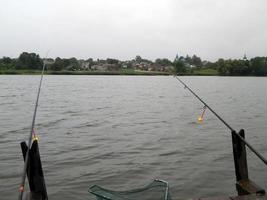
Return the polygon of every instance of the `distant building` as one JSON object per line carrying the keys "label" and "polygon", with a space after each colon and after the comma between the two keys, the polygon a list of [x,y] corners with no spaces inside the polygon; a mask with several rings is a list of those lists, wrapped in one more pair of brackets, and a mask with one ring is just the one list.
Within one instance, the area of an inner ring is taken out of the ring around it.
{"label": "distant building", "polygon": [[95,65],[91,66],[92,71],[93,70],[100,71],[107,71],[107,67],[102,65]]}
{"label": "distant building", "polygon": [[157,64],[150,64],[148,67],[148,71],[154,71],[167,72],[171,71],[172,66],[165,66]]}
{"label": "distant building", "polygon": [[150,65],[148,62],[142,62],[140,63],[136,63],[134,64],[134,68],[137,70],[142,70],[147,71]]}
{"label": "distant building", "polygon": [[118,64],[108,64],[106,63],[104,64],[95,65],[91,66],[92,71],[93,70],[100,71],[118,71],[120,67],[119,66]]}
{"label": "distant building", "polygon": [[119,65],[117,64],[104,64],[103,67],[107,69],[109,71],[118,71],[119,69]]}
{"label": "distant building", "polygon": [[90,62],[82,60],[80,60],[80,68],[86,70],[90,69]]}

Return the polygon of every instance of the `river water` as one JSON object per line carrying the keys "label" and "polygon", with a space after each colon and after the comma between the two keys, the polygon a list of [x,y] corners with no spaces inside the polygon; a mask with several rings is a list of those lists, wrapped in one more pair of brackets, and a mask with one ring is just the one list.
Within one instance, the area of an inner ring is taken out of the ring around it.
{"label": "river water", "polygon": [[[42,89],[39,108],[36,121],[36,131],[40,137],[39,144],[49,199],[93,199],[88,193],[88,187],[97,184],[111,189],[120,190],[131,189],[146,185],[156,178],[168,181],[171,188],[171,195],[177,199],[196,197],[235,195],[235,178],[230,131],[207,110],[203,123],[197,123],[197,119],[202,110],[202,106],[173,76],[61,76],[45,76]],[[267,99],[267,78],[261,77],[181,77],[233,127],[238,130],[243,127],[246,131],[246,139],[267,158]],[[16,199],[23,166],[23,162],[19,142],[27,139],[30,128],[36,95],[39,76],[25,75],[0,75],[0,199],[7,200]],[[250,178],[267,190],[267,167],[248,150],[248,161]]]}

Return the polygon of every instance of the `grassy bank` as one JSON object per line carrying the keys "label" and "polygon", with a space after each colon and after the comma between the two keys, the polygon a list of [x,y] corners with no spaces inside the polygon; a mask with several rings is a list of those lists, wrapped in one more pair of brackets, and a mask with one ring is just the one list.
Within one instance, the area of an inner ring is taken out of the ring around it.
{"label": "grassy bank", "polygon": [[219,75],[218,71],[214,69],[206,68],[207,69],[202,69],[194,70],[192,75],[207,76],[215,76]]}
{"label": "grassy bank", "polygon": [[30,74],[41,74],[41,71],[37,70],[0,70],[0,74],[15,75]]}
{"label": "grassy bank", "polygon": [[[45,74],[56,75],[170,75],[170,73],[163,72],[149,71],[144,71],[126,70],[122,70],[118,71],[45,71]],[[41,74],[41,71],[39,70],[0,70],[0,74],[11,75],[36,75]]]}
{"label": "grassy bank", "polygon": [[[56,75],[154,75],[152,76],[159,75],[171,75],[171,73],[154,71],[145,71],[129,69],[125,69],[127,70],[111,71],[45,71],[45,74]],[[0,70],[0,74],[11,75],[37,75],[41,74],[41,70]],[[191,73],[185,73],[181,75],[185,75],[190,76],[192,75],[205,76],[214,76],[219,75],[217,70],[211,69],[196,69]]]}

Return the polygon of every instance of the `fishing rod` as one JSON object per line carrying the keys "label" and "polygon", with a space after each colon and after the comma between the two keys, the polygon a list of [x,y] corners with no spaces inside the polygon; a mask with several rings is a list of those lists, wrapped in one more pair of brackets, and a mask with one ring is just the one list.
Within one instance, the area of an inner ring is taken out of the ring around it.
{"label": "fishing rod", "polygon": [[257,155],[259,159],[263,161],[266,166],[267,164],[267,160],[250,144],[232,128],[228,123],[213,110],[207,103],[203,100],[189,87],[179,78],[176,75],[175,77],[184,87],[184,88],[189,90],[199,101],[203,103],[205,107],[209,109],[226,127],[231,130],[231,132],[235,134],[246,146],[248,146],[251,151]]}
{"label": "fishing rod", "polygon": [[38,106],[40,93],[42,84],[45,67],[45,61],[47,57],[49,50],[46,55],[46,57],[43,63],[42,69],[41,76],[38,89],[37,96],[35,104],[35,106],[32,120],[31,129],[28,140],[28,148],[26,152],[24,166],[22,176],[21,183],[19,187],[19,193],[18,200],[22,200],[23,196],[24,189],[26,177],[27,172],[27,168],[29,159],[29,153],[32,142],[32,139],[35,134],[34,130],[35,124],[36,115]]}

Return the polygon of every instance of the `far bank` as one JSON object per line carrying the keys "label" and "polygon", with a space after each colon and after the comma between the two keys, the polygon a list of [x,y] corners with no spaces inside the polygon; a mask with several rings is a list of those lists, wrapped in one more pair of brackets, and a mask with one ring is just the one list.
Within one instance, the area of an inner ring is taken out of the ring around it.
{"label": "far bank", "polygon": [[[69,71],[65,70],[59,71],[53,71],[49,70],[45,72],[45,74],[54,75],[136,75],[155,76],[159,76],[157,75],[164,76],[173,75],[173,73],[169,72],[150,71],[134,70],[129,70],[109,71],[92,71],[94,70],[87,71],[89,70],[83,71]],[[41,74],[41,70],[16,70],[12,69],[14,70],[0,70],[0,75],[39,75]],[[217,70],[207,69],[203,69],[201,70],[197,70],[192,73],[184,73],[179,75],[195,76],[193,75],[206,76],[217,76],[218,74]]]}

